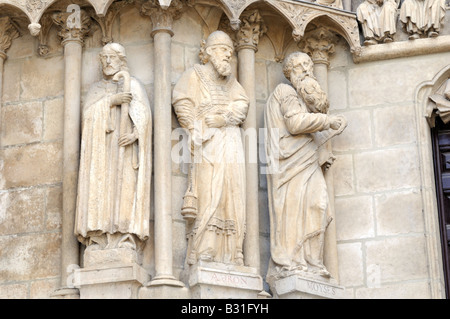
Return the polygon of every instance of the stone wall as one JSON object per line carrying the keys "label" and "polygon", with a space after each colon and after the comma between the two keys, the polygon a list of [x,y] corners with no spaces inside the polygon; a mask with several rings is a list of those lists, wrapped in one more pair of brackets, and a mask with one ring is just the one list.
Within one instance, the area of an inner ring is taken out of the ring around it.
{"label": "stone wall", "polygon": [[35,51],[36,43],[32,35],[25,35],[15,40],[9,51],[10,55],[5,65],[3,96],[3,102],[1,110],[0,163],[0,298],[45,298],[57,287],[59,275],[61,211],[62,205],[62,152],[63,62],[62,55],[56,55],[47,59],[38,58]]}
{"label": "stone wall", "polygon": [[[432,80],[448,63],[449,53],[356,64],[349,60],[344,50],[339,50],[331,62],[330,77],[330,96],[333,113],[344,114],[349,121],[349,125],[342,135],[334,139],[333,148],[337,156],[335,172],[336,215],[341,283],[346,286],[348,295],[357,298],[430,298],[428,254],[426,243],[424,205],[421,194],[422,182],[419,170],[430,163],[420,160],[417,124],[425,118],[416,118],[416,91],[421,83]],[[423,116],[425,112],[417,112]]]}
{"label": "stone wall", "polygon": [[[329,91],[332,113],[345,115],[349,122],[348,128],[332,142],[337,159],[334,170],[336,219],[340,284],[346,288],[346,296],[350,298],[430,298],[428,261],[419,169],[421,165],[417,140],[417,122],[415,106],[415,92],[420,83],[431,79],[448,64],[450,53],[445,53],[354,64],[348,45],[341,38],[330,61],[329,78]],[[49,42],[50,54],[44,58],[37,56],[37,39],[26,34],[14,41],[5,64],[0,136],[0,298],[47,298],[59,285],[60,269],[61,212],[62,207],[63,69],[63,51],[56,34],[56,29],[51,29]],[[152,27],[149,19],[140,15],[135,8],[129,7],[121,11],[113,26],[113,39],[126,47],[130,73],[143,81],[151,98],[153,94],[153,41],[150,35]],[[180,19],[174,22],[172,44],[172,84],[176,83],[184,70],[199,62],[198,54],[200,43],[211,31],[191,7]],[[263,127],[263,110],[268,97],[278,83],[284,82],[281,63],[275,61],[275,51],[269,38],[262,36],[256,55],[256,96],[259,127]],[[177,163],[172,163],[174,276],[182,277],[186,247],[185,226],[180,210],[187,183],[186,168]],[[98,26],[86,42],[83,57],[82,96],[86,93],[90,84],[101,78],[98,56],[101,46],[101,33]],[[264,278],[270,254],[269,243],[269,222],[266,178],[259,174],[261,270]],[[150,273],[154,273],[152,233],[145,249],[144,266]],[[297,50],[294,42],[285,53]],[[173,115],[173,128],[180,126]]]}

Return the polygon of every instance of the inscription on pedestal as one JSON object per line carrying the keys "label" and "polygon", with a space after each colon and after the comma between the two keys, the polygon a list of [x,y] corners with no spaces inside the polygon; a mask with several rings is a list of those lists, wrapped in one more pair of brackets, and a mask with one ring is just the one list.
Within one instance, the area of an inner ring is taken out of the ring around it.
{"label": "inscription on pedestal", "polygon": [[319,295],[327,295],[331,298],[337,297],[336,296],[337,292],[335,287],[323,284],[316,282],[307,281],[306,285],[308,290],[314,292]]}
{"label": "inscription on pedestal", "polygon": [[246,287],[248,286],[248,282],[247,278],[231,274],[212,273],[211,275],[210,273],[210,281],[218,285],[223,285],[241,287]]}
{"label": "inscription on pedestal", "polygon": [[336,299],[343,298],[344,288],[332,283],[324,282],[294,275],[277,280],[271,285],[274,292],[278,297],[283,299],[286,298],[325,298]]}

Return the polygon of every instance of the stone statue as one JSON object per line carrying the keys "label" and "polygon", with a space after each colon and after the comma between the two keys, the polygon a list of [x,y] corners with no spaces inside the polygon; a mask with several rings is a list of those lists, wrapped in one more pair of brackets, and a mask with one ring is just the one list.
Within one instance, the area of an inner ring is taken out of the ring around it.
{"label": "stone statue", "polygon": [[445,16],[446,9],[445,8],[445,0],[405,0],[402,5],[400,11],[400,19],[406,32],[409,34],[409,40],[418,39],[422,34],[426,34],[429,37],[436,37],[439,33],[441,24]]}
{"label": "stone statue", "polygon": [[430,123],[430,127],[435,127],[435,119],[438,115],[445,124],[450,123],[450,79],[447,79],[443,86],[435,93],[428,98],[433,102],[429,104],[427,108],[426,115],[427,119]]}
{"label": "stone statue", "polygon": [[[283,70],[286,77],[293,85],[279,84],[268,99],[264,114],[266,130],[266,154],[268,161],[268,196],[269,200],[271,256],[267,277],[268,283],[280,278],[296,274],[312,275],[321,278],[330,278],[330,274],[323,263],[325,231],[331,220],[327,187],[319,160],[318,150],[331,137],[342,132],[346,125],[345,117],[327,115],[329,104],[326,94],[312,74],[313,62],[307,54],[300,52],[294,52],[286,58]],[[320,143],[316,136],[318,133],[329,134],[327,138],[322,138]]]}
{"label": "stone statue", "polygon": [[397,2],[393,0],[364,0],[357,9],[357,19],[361,24],[365,40],[364,44],[367,45],[377,44],[379,42],[383,42],[385,43],[393,41],[393,36],[396,32]]}
{"label": "stone statue", "polygon": [[103,73],[103,80],[93,84],[88,93],[82,111],[82,135],[75,229],[75,233],[81,242],[87,246],[87,250],[114,248],[129,248],[135,250],[149,237],[150,199],[150,191],[152,158],[151,149],[152,124],[151,111],[148,97],[144,87],[139,81],[128,74],[125,50],[120,44],[112,43],[104,46],[100,56]]}
{"label": "stone statue", "polygon": [[424,23],[425,21],[424,31],[427,33],[428,37],[435,37],[439,34],[443,20],[446,14],[446,7],[445,0],[425,0],[424,5],[425,12],[424,15]]}
{"label": "stone statue", "polygon": [[240,126],[246,118],[249,104],[249,100],[243,88],[232,75],[230,62],[233,52],[233,42],[227,34],[221,31],[215,31],[209,35],[201,50],[202,65],[197,64],[182,75],[173,91],[173,106],[181,126],[190,133],[193,162],[190,171],[190,184],[185,196],[185,202],[182,213],[189,222],[187,264],[195,264],[198,260],[243,265],[243,244],[246,217],[245,162]]}

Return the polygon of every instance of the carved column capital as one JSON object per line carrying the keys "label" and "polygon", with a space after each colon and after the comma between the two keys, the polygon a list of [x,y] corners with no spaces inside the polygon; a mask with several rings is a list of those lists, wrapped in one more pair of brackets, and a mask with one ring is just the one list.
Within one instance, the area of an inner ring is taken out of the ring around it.
{"label": "carved column capital", "polygon": [[92,21],[90,17],[84,10],[80,10],[78,6],[78,9],[75,8],[73,12],[64,12],[56,13],[52,15],[53,22],[60,27],[58,35],[62,40],[63,45],[68,42],[71,41],[79,42],[82,46],[84,43],[84,39],[89,35],[91,23]]}
{"label": "carved column capital", "polygon": [[329,65],[329,56],[335,52],[335,44],[337,40],[336,35],[324,27],[320,27],[305,34],[302,41],[299,44],[299,48],[304,52],[310,55],[312,60],[316,64],[324,64]]}
{"label": "carved column capital", "polygon": [[263,19],[258,10],[253,10],[245,12],[241,15],[241,23],[240,27],[236,32],[236,48],[239,52],[239,50],[245,48],[250,48],[257,51],[257,46],[261,37],[267,32],[267,27],[263,20]]}
{"label": "carved column capital", "polygon": [[15,25],[14,25],[9,17],[4,17],[0,18],[0,56],[4,61],[6,58],[6,53],[15,38],[19,37],[20,34]]}
{"label": "carved column capital", "polygon": [[141,14],[149,16],[151,20],[153,25],[153,29],[151,34],[152,38],[157,32],[166,32],[173,36],[173,21],[179,18],[183,12],[185,8],[185,6],[181,0],[172,0],[169,7],[164,8],[160,5],[158,0],[150,0],[142,4],[141,9]]}

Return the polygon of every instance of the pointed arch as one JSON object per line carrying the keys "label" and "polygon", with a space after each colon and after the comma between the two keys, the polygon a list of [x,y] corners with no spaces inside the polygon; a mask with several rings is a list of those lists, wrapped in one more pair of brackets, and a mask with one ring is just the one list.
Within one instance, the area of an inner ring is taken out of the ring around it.
{"label": "pointed arch", "polygon": [[289,23],[293,29],[293,36],[295,41],[299,41],[304,35],[307,28],[311,22],[319,20],[329,28],[344,38],[350,47],[350,51],[354,54],[359,55],[361,50],[360,38],[356,14],[348,12],[343,10],[310,3],[302,2],[279,1],[275,0],[267,0],[266,2],[283,16]]}

